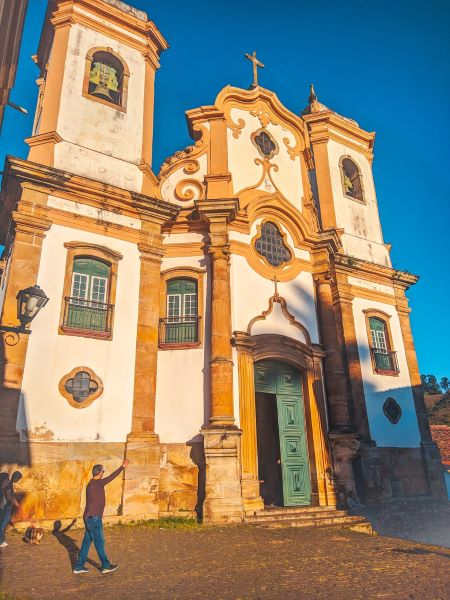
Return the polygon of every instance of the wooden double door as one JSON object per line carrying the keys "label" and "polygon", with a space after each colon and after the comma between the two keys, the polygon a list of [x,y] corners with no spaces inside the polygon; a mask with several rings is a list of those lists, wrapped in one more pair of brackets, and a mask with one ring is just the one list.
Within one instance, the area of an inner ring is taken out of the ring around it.
{"label": "wooden double door", "polygon": [[258,457],[259,478],[262,482],[261,492],[265,505],[291,506],[311,504],[311,485],[303,398],[300,372],[289,365],[278,361],[263,361],[254,364],[255,381]]}

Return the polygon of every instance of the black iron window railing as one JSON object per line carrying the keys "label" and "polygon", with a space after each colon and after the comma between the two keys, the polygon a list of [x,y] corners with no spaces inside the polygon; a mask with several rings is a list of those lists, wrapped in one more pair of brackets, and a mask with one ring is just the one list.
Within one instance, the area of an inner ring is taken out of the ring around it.
{"label": "black iron window railing", "polygon": [[113,309],[113,305],[99,302],[86,300],[74,297],[65,297],[65,308],[63,326],[70,328],[88,330],[107,333],[111,332]]}
{"label": "black iron window railing", "polygon": [[185,317],[172,317],[160,319],[159,324],[159,340],[160,344],[191,344],[199,342],[199,316],[187,316]]}
{"label": "black iron window railing", "polygon": [[385,349],[375,348],[371,348],[372,359],[374,366],[376,372],[387,373],[398,373],[399,371],[398,363],[397,358],[397,352]]}

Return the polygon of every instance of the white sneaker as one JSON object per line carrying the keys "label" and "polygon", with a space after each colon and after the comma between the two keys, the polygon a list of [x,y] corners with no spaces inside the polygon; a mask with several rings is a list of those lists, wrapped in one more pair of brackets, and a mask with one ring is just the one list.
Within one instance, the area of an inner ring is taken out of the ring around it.
{"label": "white sneaker", "polygon": [[8,543],[5,541],[0,544],[0,548],[4,548],[8,546]]}

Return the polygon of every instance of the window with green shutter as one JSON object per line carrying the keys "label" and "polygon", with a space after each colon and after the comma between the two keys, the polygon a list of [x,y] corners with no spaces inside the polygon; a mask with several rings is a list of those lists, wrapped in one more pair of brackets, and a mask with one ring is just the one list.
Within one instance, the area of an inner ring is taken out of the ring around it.
{"label": "window with green shutter", "polygon": [[369,317],[369,324],[371,339],[371,351],[374,363],[375,370],[379,373],[389,374],[398,373],[398,366],[396,352],[392,351],[386,322],[380,318],[376,317]]}
{"label": "window with green shutter", "polygon": [[169,280],[167,283],[167,315],[166,319],[162,319],[164,331],[162,338],[166,344],[176,344],[193,343],[198,342],[198,296],[197,281],[183,278]]}
{"label": "window with green shutter", "polygon": [[85,329],[99,331],[108,331],[110,306],[108,300],[110,273],[111,269],[109,265],[99,260],[87,257],[78,257],[74,259],[71,290],[70,296],[67,300],[66,326],[78,329]]}

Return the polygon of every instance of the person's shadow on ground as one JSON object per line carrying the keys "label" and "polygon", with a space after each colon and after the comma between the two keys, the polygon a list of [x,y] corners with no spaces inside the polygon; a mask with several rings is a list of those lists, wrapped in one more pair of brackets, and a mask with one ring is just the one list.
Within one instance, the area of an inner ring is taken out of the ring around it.
{"label": "person's shadow on ground", "polygon": [[[72,519],[74,520],[66,527],[62,529],[62,524],[60,520],[56,520],[54,523],[54,529],[52,530],[52,534],[57,540],[67,551],[71,567],[73,569],[77,559],[80,549],[74,540],[65,533],[72,528],[76,521],[76,519]],[[92,560],[88,558],[87,562],[93,566],[99,569],[101,568],[99,564]]]}

